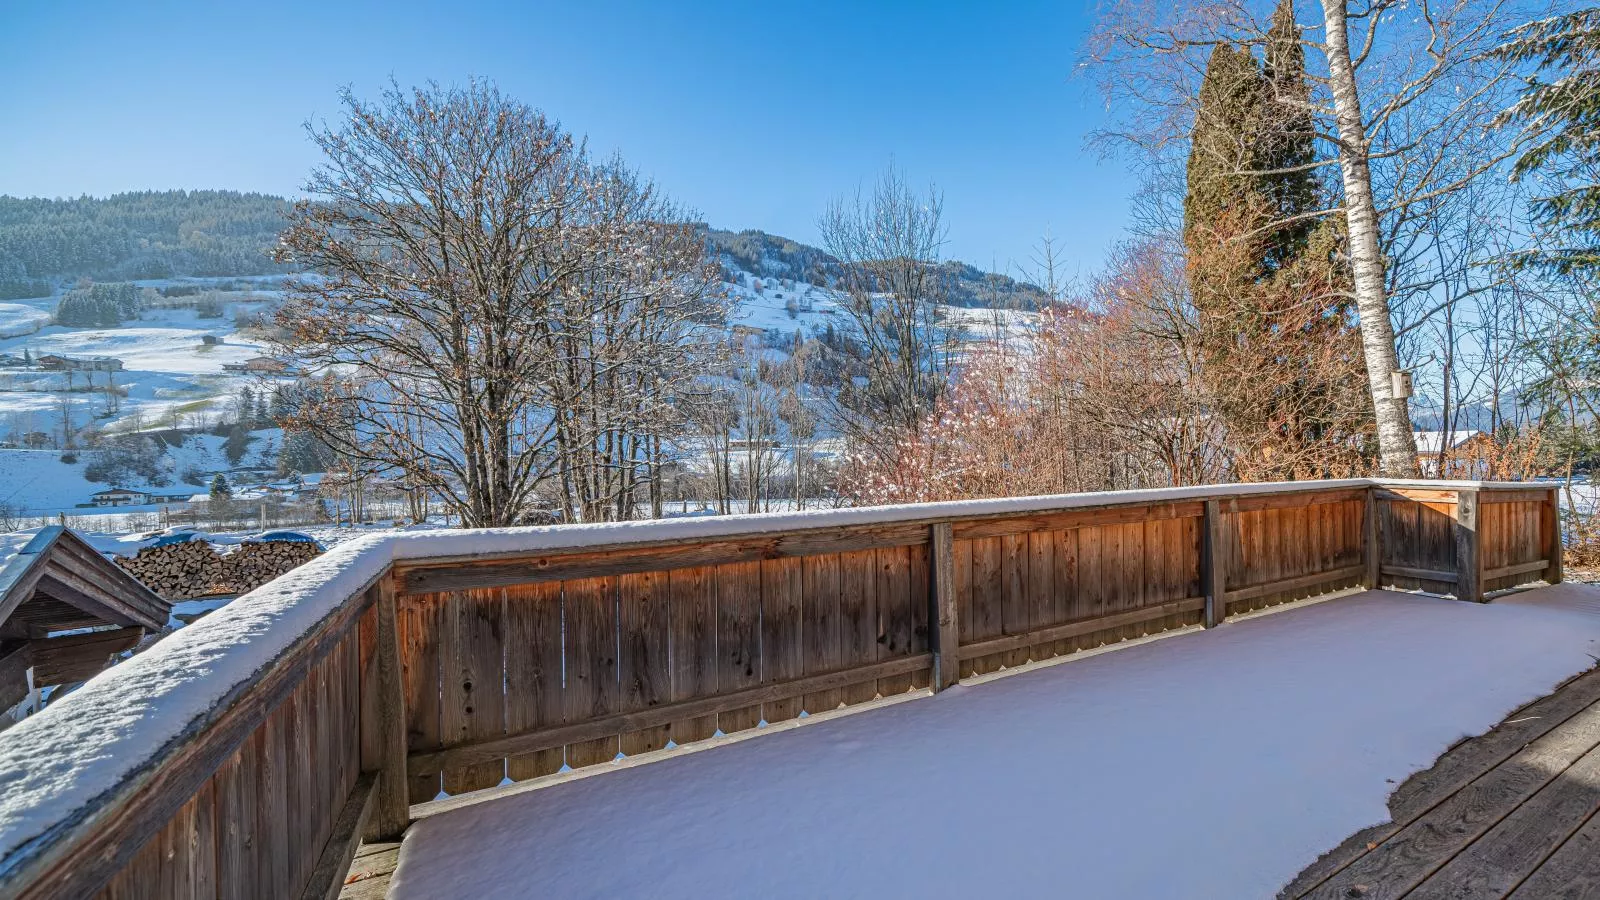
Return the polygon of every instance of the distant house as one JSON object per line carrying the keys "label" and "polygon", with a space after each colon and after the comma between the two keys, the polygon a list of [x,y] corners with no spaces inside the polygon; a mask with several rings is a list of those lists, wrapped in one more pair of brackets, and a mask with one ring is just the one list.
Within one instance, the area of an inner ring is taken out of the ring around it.
{"label": "distant house", "polygon": [[298,369],[286,361],[272,357],[257,356],[240,363],[226,363],[221,367],[226,371],[270,375],[293,375],[298,373]]}
{"label": "distant house", "polygon": [[75,358],[52,354],[36,357],[34,361],[38,367],[47,371],[121,371],[123,367],[122,360],[110,357]]}
{"label": "distant house", "polygon": [[116,507],[123,506],[144,505],[151,502],[150,495],[146,492],[128,489],[116,488],[112,488],[96,492],[91,497],[91,504],[98,507]]}
{"label": "distant house", "polygon": [[[1475,430],[1452,431],[1420,431],[1414,433],[1419,469],[1424,477],[1478,479],[1486,477],[1490,469],[1490,459],[1495,446],[1492,438],[1484,432]],[[1441,453],[1444,458],[1444,471],[1440,471]]]}

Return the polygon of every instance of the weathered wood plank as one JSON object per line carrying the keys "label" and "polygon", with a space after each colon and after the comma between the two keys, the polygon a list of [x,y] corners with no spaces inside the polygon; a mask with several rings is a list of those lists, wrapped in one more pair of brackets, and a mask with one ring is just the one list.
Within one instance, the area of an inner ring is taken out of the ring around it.
{"label": "weathered wood plank", "polygon": [[[404,693],[402,705],[406,712],[408,753],[438,749],[441,745],[440,703],[441,679],[439,640],[444,631],[443,620],[446,610],[444,595],[428,594],[398,598],[398,619],[400,638],[400,655]],[[424,776],[408,773],[408,803],[419,803],[434,799],[441,791],[441,780],[438,775]]]}
{"label": "weathered wood plank", "polygon": [[[504,732],[503,681],[503,590],[497,587],[470,591],[457,591],[448,595],[445,629],[439,639],[442,678],[441,725],[443,747],[495,737]],[[489,761],[461,770],[443,772],[443,790],[452,795],[499,785],[505,778],[503,762]]]}
{"label": "weathered wood plank", "polygon": [[1366,572],[1363,564],[1325,572],[1313,572],[1309,574],[1251,586],[1228,592],[1226,599],[1228,603],[1244,602],[1258,598],[1272,595],[1297,592],[1338,582],[1352,581],[1361,577]]}
{"label": "weathered wood plank", "polygon": [[1428,581],[1455,583],[1457,576],[1455,572],[1442,570],[1417,568],[1393,565],[1384,565],[1381,569],[1383,574]]}
{"label": "weathered wood plank", "polygon": [[1001,538],[997,536],[972,539],[972,636],[970,641],[964,639],[962,659],[970,661],[974,674],[984,674],[997,670],[1003,661],[997,656],[993,658],[968,655],[964,648],[1003,635],[1004,578],[1002,565],[1003,553]]}
{"label": "weathered wood plank", "polygon": [[[616,597],[617,591],[616,578],[596,577],[563,582],[566,651],[565,660],[566,683],[563,693],[564,721],[571,723],[607,718],[616,712],[618,697],[616,645],[617,637]],[[571,744],[566,749],[566,763],[575,768],[613,761],[619,753],[619,736],[612,734]]]}
{"label": "weathered wood plank", "polygon": [[1307,894],[1313,900],[1335,900],[1357,895],[1366,900],[1398,898],[1417,887],[1424,879],[1600,743],[1600,706],[1589,706],[1572,717],[1562,728],[1545,734],[1488,773],[1471,782]]}
{"label": "weathered wood plank", "polygon": [[1203,625],[1208,628],[1217,626],[1227,618],[1227,602],[1225,585],[1227,564],[1223,557],[1224,545],[1222,517],[1218,501],[1209,499],[1204,505],[1202,532],[1201,568],[1205,602]]}
{"label": "weathered wood plank", "polygon": [[[909,595],[911,630],[910,654],[930,654],[933,648],[932,623],[935,614],[933,604],[933,590],[930,567],[931,547],[923,545],[906,547],[909,575]],[[925,689],[931,687],[934,673],[931,668],[914,670],[910,675],[912,689]]]}
{"label": "weathered wood plank", "polygon": [[334,900],[338,898],[364,829],[375,807],[376,789],[376,773],[368,773],[361,776],[334,818],[330,837],[321,851],[301,894],[302,900]]}
{"label": "weathered wood plank", "polygon": [[1510,713],[1502,723],[1483,735],[1461,742],[1443,754],[1430,769],[1413,775],[1401,784],[1389,798],[1391,821],[1359,832],[1303,870],[1279,896],[1300,897],[1384,841],[1465,786],[1600,699],[1600,668],[1576,677],[1556,691]]}
{"label": "weathered wood plank", "polygon": [[1458,500],[1455,507],[1454,530],[1457,598],[1472,602],[1483,601],[1482,580],[1482,559],[1480,551],[1480,514],[1477,491],[1463,490],[1458,493]]}
{"label": "weathered wood plank", "polygon": [[1600,807],[1600,750],[1591,750],[1419,885],[1408,897],[1414,900],[1498,900],[1511,892]]}
{"label": "weathered wood plank", "polygon": [[1544,574],[1544,580],[1551,584],[1560,584],[1564,577],[1563,541],[1560,518],[1561,506],[1559,493],[1552,489],[1540,511],[1540,548],[1550,562]]}
{"label": "weathered wood plank", "polygon": [[1047,641],[1054,641],[1114,629],[1134,627],[1146,622],[1157,621],[1170,616],[1204,609],[1205,597],[1194,597],[1146,608],[1135,609],[1062,624],[1024,634],[1003,636],[961,647],[962,656],[985,656],[1008,651],[1016,647]]}
{"label": "weathered wood plank", "polygon": [[[881,548],[875,551],[875,597],[878,620],[878,638],[877,659],[884,660],[902,657],[911,653],[911,608],[913,604],[909,558],[907,548]],[[877,690],[883,697],[907,693],[913,687],[910,672],[878,679]],[[925,606],[925,598],[919,597],[916,602]],[[796,665],[793,674],[798,676],[800,668]]]}
{"label": "weathered wood plank", "polygon": [[791,682],[763,684],[714,696],[625,713],[523,735],[512,735],[484,743],[413,755],[407,763],[413,771],[431,772],[506,755],[528,753],[545,747],[588,740],[593,736],[652,727],[676,719],[695,718],[753,706],[779,699],[824,691],[928,667],[932,662],[929,654],[918,655],[802,678]]}
{"label": "weathered wood plank", "polygon": [[415,594],[582,579],[681,568],[757,562],[768,559],[848,552],[923,543],[927,538],[927,523],[894,523],[789,532],[776,532],[719,540],[690,540],[645,546],[616,546],[608,548],[585,548],[534,555],[501,555],[453,561],[432,560],[397,564],[394,571],[403,592]]}
{"label": "weathered wood plank", "polygon": [[[718,610],[717,646],[719,655],[718,687],[724,692],[753,687],[759,684],[761,667],[759,620],[761,608],[761,584],[759,563],[749,562],[720,566],[715,570]],[[756,704],[749,707],[729,709],[718,714],[719,730],[728,734],[756,727],[760,721],[760,705]]]}
{"label": "weathered wood plank", "polygon": [[[1075,530],[1051,532],[1053,564],[1053,597],[1051,625],[1060,624],[1074,619],[1080,595],[1079,578],[1079,532]],[[1077,648],[1073,639],[1056,640],[1053,651],[1056,655],[1065,655]]]}
{"label": "weathered wood plank", "polygon": [[1096,526],[1107,526],[1140,523],[1154,519],[1194,517],[1201,515],[1201,500],[1181,500],[1079,508],[1063,511],[1013,515],[982,520],[957,520],[952,523],[954,538],[976,540],[1039,531],[1055,531]]}
{"label": "weathered wood plank", "polygon": [[[669,702],[671,675],[669,656],[670,614],[666,573],[623,574],[618,579],[620,638],[619,670],[620,686],[619,711],[625,712],[647,708]],[[670,727],[664,725],[620,735],[620,752],[630,755],[663,749],[670,739]]]}
{"label": "weathered wood plank", "polygon": [[[802,668],[804,674],[808,676],[836,670],[843,666],[843,649],[840,558],[836,553],[801,558],[801,570],[804,620],[802,628],[805,651]],[[804,695],[801,701],[809,714],[835,710],[843,701],[843,693],[837,690],[828,690]]]}
{"label": "weathered wood plank", "polygon": [[[1057,624],[1055,604],[1055,532],[1036,532],[1026,535],[1026,570],[1025,586],[1030,630]],[[1029,655],[1036,660],[1048,659],[1055,654],[1055,642],[1049,642],[1029,647]]]}
{"label": "weathered wood plank", "polygon": [[111,662],[113,656],[134,647],[143,636],[143,628],[128,627],[31,640],[34,684],[39,687],[68,684],[87,680],[106,668]]}
{"label": "weathered wood plank", "polygon": [[[867,666],[877,661],[878,643],[876,560],[873,551],[856,551],[841,555],[841,608],[842,662],[845,667]],[[873,681],[847,686],[843,692],[843,702],[851,704],[873,700],[877,695],[877,684]]]}
{"label": "weathered wood plank", "polygon": [[962,632],[961,628],[954,540],[951,525],[942,523],[932,526],[930,539],[932,588],[931,615],[933,621],[932,642],[934,673],[932,686],[935,691],[941,691],[957,683],[960,676],[959,649]]}
{"label": "weathered wood plank", "polygon": [[[515,733],[559,725],[564,721],[562,673],[562,587],[560,583],[546,582],[505,588],[506,624],[506,725],[508,732]],[[507,777],[519,781],[558,772],[564,763],[563,747],[554,747],[507,759]]]}
{"label": "weathered wood plank", "polygon": [[[762,610],[761,682],[788,682],[804,675],[803,589],[800,559],[787,557],[762,562],[760,566]],[[761,718],[770,723],[785,721],[797,717],[804,707],[802,697],[786,697],[763,704]],[[895,552],[890,549],[876,552]]]}

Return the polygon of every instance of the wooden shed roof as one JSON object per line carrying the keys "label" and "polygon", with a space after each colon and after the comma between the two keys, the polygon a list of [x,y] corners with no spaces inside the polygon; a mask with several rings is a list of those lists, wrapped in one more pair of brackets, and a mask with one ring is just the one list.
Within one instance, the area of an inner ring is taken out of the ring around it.
{"label": "wooden shed roof", "polygon": [[39,638],[51,632],[110,624],[159,630],[167,624],[170,605],[68,528],[53,525],[42,530],[14,556],[0,565],[0,638]]}

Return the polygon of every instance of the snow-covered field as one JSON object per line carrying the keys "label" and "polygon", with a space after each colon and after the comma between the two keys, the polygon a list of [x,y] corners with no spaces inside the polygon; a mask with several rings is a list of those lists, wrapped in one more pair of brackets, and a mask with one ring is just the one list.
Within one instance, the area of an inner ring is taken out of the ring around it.
{"label": "snow-covered field", "polygon": [[1385,592],[1356,595],[1186,633],[747,740],[491,799],[425,817],[408,831],[389,896],[403,898],[562,896],[957,897],[1211,898],[1267,897],[1323,852],[1360,828],[1387,820],[1386,796],[1407,775],[1426,768],[1458,738],[1488,730],[1508,712],[1592,665],[1600,630],[1600,588],[1568,584],[1480,604]]}
{"label": "snow-covered field", "polygon": [[[262,342],[241,336],[235,328],[235,315],[260,311],[278,295],[274,290],[226,293],[221,317],[202,318],[191,308],[147,308],[139,319],[115,328],[76,328],[48,324],[57,299],[45,298],[0,304],[0,354],[39,356],[49,354],[80,358],[110,355],[122,361],[124,370],[111,374],[78,372],[70,376],[33,370],[0,371],[0,431],[59,431],[62,398],[70,402],[76,426],[94,421],[104,429],[169,426],[174,419],[219,411],[242,387],[262,385],[262,376],[225,372],[222,367],[268,353]],[[125,394],[111,411],[105,390],[109,382]],[[201,341],[208,334],[222,339],[220,344],[208,346]],[[171,282],[137,282],[144,286],[159,287]]]}

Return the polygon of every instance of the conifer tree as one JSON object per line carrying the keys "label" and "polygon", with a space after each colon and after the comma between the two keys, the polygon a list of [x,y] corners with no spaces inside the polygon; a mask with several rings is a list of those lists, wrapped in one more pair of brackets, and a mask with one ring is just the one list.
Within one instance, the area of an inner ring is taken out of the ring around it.
{"label": "conifer tree", "polygon": [[1498,53],[1507,60],[1530,64],[1534,70],[1518,102],[1504,113],[1500,121],[1522,124],[1531,141],[1515,165],[1514,178],[1540,173],[1556,188],[1533,204],[1555,246],[1527,255],[1524,260],[1564,273],[1600,271],[1600,7],[1591,7],[1529,24],[1513,32]]}

